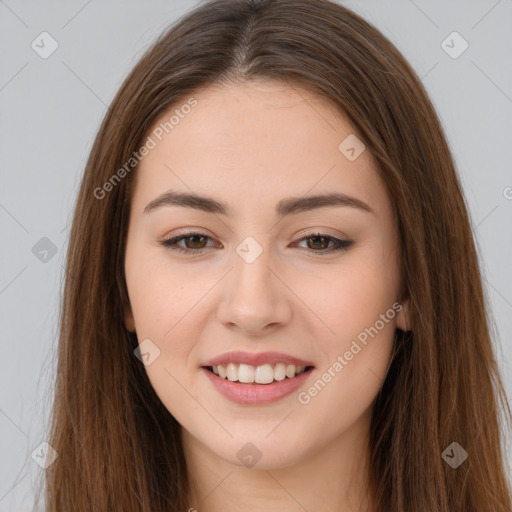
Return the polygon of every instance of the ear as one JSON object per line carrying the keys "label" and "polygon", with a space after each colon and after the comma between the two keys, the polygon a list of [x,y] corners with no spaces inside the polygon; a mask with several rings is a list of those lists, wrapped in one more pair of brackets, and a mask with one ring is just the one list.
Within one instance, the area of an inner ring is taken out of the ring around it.
{"label": "ear", "polygon": [[125,311],[124,321],[125,327],[128,331],[135,333],[135,324],[133,314],[130,306],[126,306]]}
{"label": "ear", "polygon": [[397,316],[396,327],[404,331],[412,331],[412,324],[410,316],[410,303],[409,298],[400,303],[402,307]]}

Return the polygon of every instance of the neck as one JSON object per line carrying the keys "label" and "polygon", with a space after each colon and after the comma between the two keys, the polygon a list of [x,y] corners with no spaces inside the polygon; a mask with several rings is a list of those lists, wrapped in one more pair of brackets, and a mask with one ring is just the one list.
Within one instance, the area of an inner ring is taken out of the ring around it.
{"label": "neck", "polygon": [[324,512],[367,512],[372,510],[367,481],[367,473],[369,411],[337,438],[324,445],[318,443],[293,463],[275,468],[258,469],[232,463],[220,457],[186,431],[181,432],[191,486],[189,503],[191,508],[201,512],[238,512],[242,510],[264,510],[268,512],[290,512],[320,510]]}

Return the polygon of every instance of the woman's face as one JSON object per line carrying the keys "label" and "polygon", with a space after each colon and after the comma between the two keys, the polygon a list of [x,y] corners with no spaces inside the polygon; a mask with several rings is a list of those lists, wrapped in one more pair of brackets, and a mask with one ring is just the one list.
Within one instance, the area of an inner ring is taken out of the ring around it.
{"label": "woman's face", "polygon": [[[405,328],[406,312],[398,303],[400,268],[398,238],[391,205],[370,153],[355,136],[349,123],[330,103],[301,89],[273,82],[261,81],[201,90],[157,121],[136,175],[128,233],[125,268],[131,310],[126,312],[126,328],[136,331],[148,376],[157,394],[193,442],[230,463],[265,468],[285,467],[332,446],[355,432],[363,432],[369,421],[370,407],[385,378],[396,327]],[[167,247],[164,242],[183,236]]]}

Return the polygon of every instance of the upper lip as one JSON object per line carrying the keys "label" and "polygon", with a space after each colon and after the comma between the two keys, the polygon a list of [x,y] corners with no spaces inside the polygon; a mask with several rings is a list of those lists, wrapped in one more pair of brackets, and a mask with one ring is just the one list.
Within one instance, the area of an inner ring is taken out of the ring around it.
{"label": "upper lip", "polygon": [[202,366],[211,366],[226,365],[230,363],[242,364],[246,364],[254,366],[259,366],[265,364],[278,364],[276,363],[292,364],[298,366],[314,366],[311,362],[279,352],[270,352],[252,353],[240,351],[233,351],[221,355],[205,362]]}

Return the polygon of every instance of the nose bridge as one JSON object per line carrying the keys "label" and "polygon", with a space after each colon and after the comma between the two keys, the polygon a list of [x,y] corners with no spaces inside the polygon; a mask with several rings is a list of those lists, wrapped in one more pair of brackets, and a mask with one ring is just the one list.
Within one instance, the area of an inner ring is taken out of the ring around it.
{"label": "nose bridge", "polygon": [[289,318],[290,310],[284,286],[274,274],[272,252],[268,245],[264,246],[253,237],[249,235],[236,247],[233,261],[234,267],[230,275],[222,302],[219,308],[219,320],[225,323],[235,324],[245,331],[255,333],[269,325],[285,322]]}

